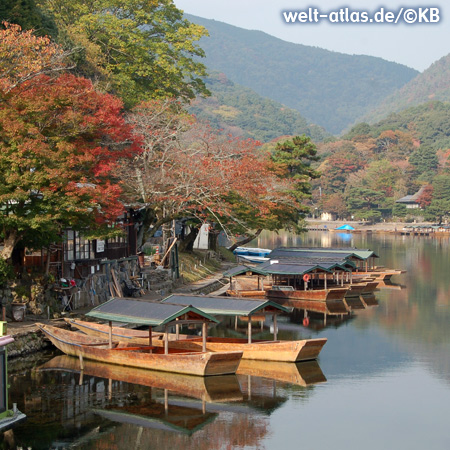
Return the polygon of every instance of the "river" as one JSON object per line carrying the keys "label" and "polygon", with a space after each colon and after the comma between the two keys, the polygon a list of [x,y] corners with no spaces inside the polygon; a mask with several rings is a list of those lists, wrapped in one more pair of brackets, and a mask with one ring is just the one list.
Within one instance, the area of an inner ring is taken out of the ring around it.
{"label": "river", "polygon": [[[413,237],[406,236],[310,232],[304,235],[265,233],[250,245],[267,248],[286,246],[308,246],[369,248],[380,254],[379,265],[408,271],[392,279],[394,285],[378,290],[371,304],[354,310],[352,316],[344,320],[329,318],[325,326],[321,317],[312,317],[308,327],[304,327],[299,312],[280,318],[280,339],[329,338],[316,364],[302,364],[272,368],[267,366],[251,373],[244,371],[236,376],[213,378],[200,382],[191,391],[189,379],[154,376],[138,384],[121,373],[105,374],[93,367],[81,373],[71,359],[58,357],[57,351],[9,363],[10,398],[27,417],[27,421],[3,436],[3,449],[9,445],[35,449],[64,448],[87,449],[290,449],[377,450],[381,449],[436,450],[450,449],[450,257],[449,238]],[[234,322],[226,321],[212,333],[232,335],[246,332],[246,324],[234,328]],[[266,323],[258,333],[262,336],[270,336],[270,323]]]}

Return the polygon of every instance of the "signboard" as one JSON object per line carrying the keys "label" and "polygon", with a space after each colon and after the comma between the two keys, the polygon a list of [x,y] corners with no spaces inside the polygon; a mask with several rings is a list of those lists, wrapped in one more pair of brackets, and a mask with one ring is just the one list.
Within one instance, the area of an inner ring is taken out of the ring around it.
{"label": "signboard", "polygon": [[97,253],[104,252],[105,248],[105,240],[98,240],[97,238],[96,243],[96,251]]}

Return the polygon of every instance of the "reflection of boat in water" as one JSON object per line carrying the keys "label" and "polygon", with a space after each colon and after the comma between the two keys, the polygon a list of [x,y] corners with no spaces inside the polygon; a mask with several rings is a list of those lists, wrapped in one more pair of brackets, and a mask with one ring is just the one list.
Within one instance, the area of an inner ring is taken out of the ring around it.
{"label": "reflection of boat in water", "polygon": [[406,289],[406,286],[404,285],[399,284],[391,282],[392,281],[382,281],[378,283],[378,288],[382,289],[395,290],[401,290]]}
{"label": "reflection of boat in water", "polygon": [[370,307],[379,306],[379,303],[374,294],[370,295],[364,295],[362,298],[362,300],[366,307]]}
{"label": "reflection of boat in water", "polygon": [[149,404],[109,408],[107,409],[93,409],[92,411],[96,414],[111,421],[118,422],[124,424],[130,424],[139,427],[149,428],[174,432],[191,435],[216,419],[218,413],[209,412],[193,407],[169,404],[164,404],[157,402],[153,402]]}
{"label": "reflection of boat in water", "polygon": [[[249,344],[248,339],[241,338],[207,337],[206,342],[206,351],[221,352],[242,351],[245,359],[293,362],[316,359],[326,342],[326,338],[291,341],[285,341],[255,340]],[[112,327],[112,338],[141,345],[148,343],[148,332],[117,327]],[[109,331],[109,326],[91,322],[86,322],[73,319],[65,319],[69,324],[91,336],[107,338]],[[169,340],[172,348],[194,351],[201,351],[202,345],[202,339],[195,336],[179,335],[179,340],[174,340],[177,334],[169,334]],[[164,341],[157,339],[152,341],[154,346],[164,346]],[[262,319],[258,315],[257,320]]]}
{"label": "reflection of boat in water", "polygon": [[[236,375],[232,374],[213,377],[200,377],[166,372],[162,372],[102,363],[95,361],[86,360],[84,363],[83,375],[91,376],[119,381],[162,389],[166,389],[173,392],[195,398],[201,399],[208,402],[229,401],[238,401],[243,399],[242,395]],[[80,367],[78,359],[71,356],[63,355],[55,357],[46,363],[40,366],[39,370],[60,370],[81,373]]]}
{"label": "reflection of boat in water", "polygon": [[112,344],[90,336],[42,324],[36,324],[54,346],[66,354],[79,357],[82,363],[84,358],[101,362],[140,368],[202,376],[219,375],[235,373],[242,356],[242,352],[188,352],[177,349],[165,353],[163,347],[141,346],[121,342]]}
{"label": "reflection of boat in water", "polygon": [[302,362],[293,364],[280,362],[268,362],[242,360],[237,372],[238,375],[249,375],[259,377],[268,378],[274,380],[302,386],[308,386],[313,384],[322,383],[327,381],[319,365],[316,361]]}

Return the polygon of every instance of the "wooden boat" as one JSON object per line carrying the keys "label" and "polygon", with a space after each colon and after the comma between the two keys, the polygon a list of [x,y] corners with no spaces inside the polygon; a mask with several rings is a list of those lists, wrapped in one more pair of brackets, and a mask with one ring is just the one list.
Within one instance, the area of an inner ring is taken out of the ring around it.
{"label": "wooden boat", "polygon": [[347,287],[324,289],[295,290],[292,286],[277,286],[273,285],[267,292],[267,297],[276,301],[278,300],[293,299],[317,301],[321,301],[342,300],[345,296],[349,288]]}
{"label": "wooden boat", "polygon": [[[254,360],[294,362],[312,360],[316,359],[326,342],[327,338],[301,340],[295,341],[259,341],[255,340],[250,343],[246,339],[230,338],[207,337],[206,342],[206,350],[213,352],[243,351],[242,358]],[[120,327],[112,327],[112,334],[114,339],[142,345],[148,344],[148,333],[144,331],[127,329]],[[109,326],[90,322],[85,322],[73,319],[65,319],[70,325],[92,336],[107,338],[109,331]],[[169,336],[172,348],[194,351],[199,351],[202,347],[202,338],[194,336],[181,335],[178,341],[173,341],[174,333]],[[164,346],[163,339],[155,339],[152,341],[155,346]]]}
{"label": "wooden boat", "polygon": [[361,278],[370,277],[375,279],[375,281],[382,282],[390,281],[391,277],[395,275],[399,275],[407,272],[404,270],[389,269],[385,269],[379,268],[380,269],[375,269],[371,271],[361,271],[353,272],[352,276],[354,279]]}
{"label": "wooden boat", "polygon": [[[85,360],[83,370],[83,375],[91,376],[162,389],[166,389],[171,392],[198,399],[208,402],[242,401],[243,397],[236,374],[223,375],[212,377],[202,377],[173,373],[142,369],[102,363],[90,360]],[[81,373],[79,359],[66,355],[58,355],[38,368],[39,371],[58,370],[70,372]]]}
{"label": "wooden boat", "polygon": [[229,289],[226,291],[226,295],[231,297],[235,297],[240,298],[238,297],[249,298],[265,298],[266,296],[266,291],[264,290],[234,290]]}
{"label": "wooden boat", "polygon": [[79,357],[81,365],[84,359],[89,359],[101,362],[161,371],[203,376],[231,374],[235,373],[237,369],[242,356],[242,351],[216,352],[200,352],[169,349],[169,353],[165,355],[163,347],[145,346],[122,341],[113,342],[112,345],[104,340],[51,326],[38,323],[37,325],[52,343],[57,348],[68,355]]}

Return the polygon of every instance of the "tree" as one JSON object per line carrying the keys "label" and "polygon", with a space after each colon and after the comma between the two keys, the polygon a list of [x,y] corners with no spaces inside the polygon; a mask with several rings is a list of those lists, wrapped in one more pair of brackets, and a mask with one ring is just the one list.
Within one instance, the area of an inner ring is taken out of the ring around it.
{"label": "tree", "polygon": [[19,241],[40,247],[56,240],[62,229],[69,227],[80,231],[89,226],[92,231],[100,230],[103,224],[112,223],[125,209],[118,200],[120,188],[107,179],[117,159],[124,156],[128,148],[122,144],[130,138],[130,132],[121,115],[122,102],[110,95],[96,92],[91,82],[68,74],[52,78],[43,74],[22,83],[0,97],[0,230],[4,245],[1,256],[6,259],[10,258],[13,250]]}
{"label": "tree", "polygon": [[431,201],[429,205],[425,210],[425,217],[429,220],[439,219],[438,220],[441,224],[444,217],[450,215],[450,178],[446,175],[439,175],[434,178],[432,185],[432,197]]}
{"label": "tree", "polygon": [[32,30],[22,31],[21,26],[3,22],[4,29],[0,29],[0,92],[5,95],[15,88],[20,86],[21,84],[41,75],[56,76],[61,72],[67,69],[68,65],[66,61],[71,52],[66,52],[59,46],[52,43],[48,37],[38,37],[33,34]]}
{"label": "tree", "polygon": [[6,21],[7,22],[19,25],[23,30],[35,30],[35,34],[42,36],[49,35],[53,37],[56,37],[58,33],[56,26],[52,18],[45,14],[36,4],[36,0],[2,0],[0,7],[0,22]]}
{"label": "tree", "polygon": [[201,77],[206,75],[205,68],[196,58],[203,56],[203,52],[196,43],[203,36],[207,34],[203,27],[193,24],[183,18],[183,13],[174,5],[172,0],[123,0],[119,2],[112,0],[41,0],[40,4],[52,13],[60,31],[65,33],[71,46],[82,47],[84,54],[84,59],[78,59],[78,67],[83,75],[99,80],[105,88],[120,96],[127,106],[132,106],[144,100],[155,98],[165,98],[169,96],[186,100],[194,98],[196,93],[207,93]]}
{"label": "tree", "polygon": [[272,169],[279,179],[289,179],[293,183],[293,188],[290,192],[299,202],[310,196],[311,183],[311,179],[319,178],[320,174],[311,167],[311,162],[319,160],[316,147],[309,137],[303,135],[301,136],[296,136],[291,139],[277,144],[271,158],[273,164]]}
{"label": "tree", "polygon": [[377,208],[378,208],[379,204],[383,199],[383,194],[371,189],[355,187],[352,187],[347,190],[345,195],[348,208],[352,215],[358,218],[370,220],[374,220],[381,216],[381,213],[372,214],[368,213]]}
{"label": "tree", "polygon": [[255,228],[278,229],[286,225],[298,222],[300,205],[291,193],[295,187],[289,178],[281,179],[274,171],[274,164],[267,153],[257,151],[259,143],[250,139],[244,140],[224,135],[183,112],[175,101],[153,101],[144,103],[135,108],[128,117],[129,123],[133,126],[136,138],[141,144],[142,152],[132,160],[123,160],[116,174],[122,181],[128,203],[139,203],[145,212],[142,224],[146,230],[150,224],[155,231],[162,225],[177,218],[190,218],[198,223],[207,221],[215,223],[216,228],[223,230],[230,236],[240,232],[253,235]]}
{"label": "tree", "polygon": [[398,182],[401,177],[401,173],[399,169],[385,158],[380,160],[371,162],[368,166],[365,178],[366,183],[369,188],[375,191],[382,192],[385,197],[391,197],[395,195],[396,190],[395,188]]}

